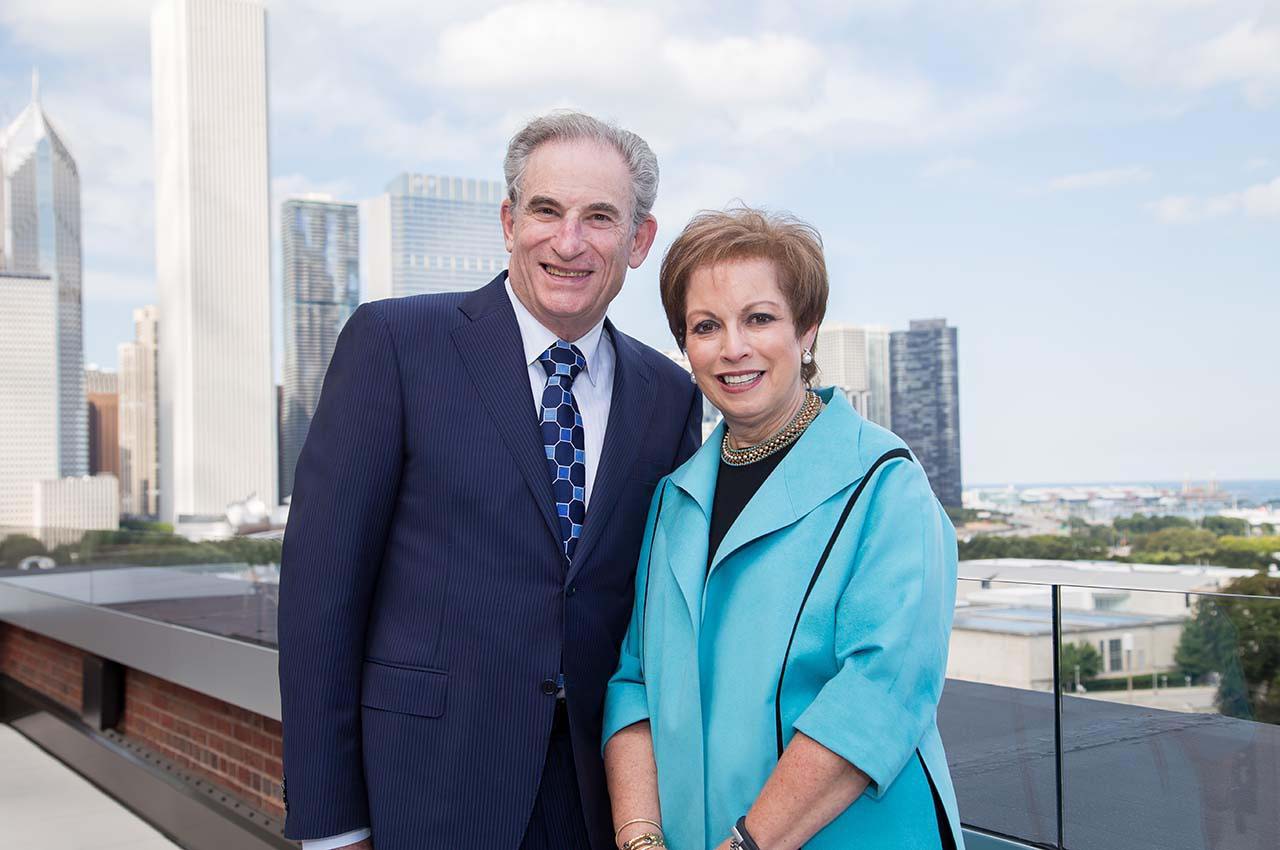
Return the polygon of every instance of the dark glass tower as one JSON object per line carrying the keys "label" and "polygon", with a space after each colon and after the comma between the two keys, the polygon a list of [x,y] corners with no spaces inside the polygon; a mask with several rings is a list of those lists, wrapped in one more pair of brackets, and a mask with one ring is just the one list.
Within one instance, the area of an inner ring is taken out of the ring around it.
{"label": "dark glass tower", "polygon": [[357,205],[314,199],[285,201],[282,212],[282,269],[284,299],[285,363],[281,419],[280,499],[291,494],[295,467],[318,401],[323,380],[336,345],[338,334],[359,303],[359,243]]}
{"label": "dark glass tower", "polygon": [[910,321],[908,331],[894,331],[890,336],[891,404],[892,430],[905,441],[924,467],[935,493],[942,505],[959,508],[962,501],[958,382],[957,331],[942,319]]}

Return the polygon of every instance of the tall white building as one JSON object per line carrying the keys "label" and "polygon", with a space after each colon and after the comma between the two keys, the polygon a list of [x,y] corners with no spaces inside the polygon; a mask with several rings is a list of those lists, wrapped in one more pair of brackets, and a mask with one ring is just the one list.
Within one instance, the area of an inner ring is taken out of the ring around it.
{"label": "tall white building", "polygon": [[59,433],[53,426],[59,409],[58,316],[57,284],[48,276],[0,272],[0,527],[28,529],[33,526],[33,482],[59,477]]}
{"label": "tall white building", "polygon": [[152,14],[153,115],[155,140],[157,273],[160,298],[160,432],[161,516],[168,521],[222,516],[229,505],[254,494],[270,505],[277,502],[276,402],[272,371],[272,339],[265,10],[256,0],[161,0]]}
{"label": "tall white building", "polygon": [[885,327],[870,325],[831,324],[820,327],[816,350],[816,359],[820,368],[815,385],[833,385],[839,387],[863,416],[884,427],[890,427],[891,415],[891,395],[889,349],[889,330]]}
{"label": "tall white building", "polygon": [[134,310],[135,341],[118,345],[119,375],[119,419],[121,510],[126,515],[159,516],[158,439],[158,310],[154,305]]}
{"label": "tall white building", "polygon": [[506,192],[503,182],[442,176],[404,173],[392,180],[385,193],[362,203],[362,237],[366,278],[364,301],[432,292],[471,290],[483,286],[506,267],[507,258],[499,211]]}
{"label": "tall white building", "polygon": [[81,293],[82,267],[80,192],[77,164],[45,113],[39,99],[38,76],[33,74],[32,101],[7,128],[0,132],[0,271],[49,276],[57,292],[56,373],[52,381],[56,387],[57,410],[40,425],[57,433],[57,475],[74,476],[87,475],[89,462],[88,414],[85,402]]}

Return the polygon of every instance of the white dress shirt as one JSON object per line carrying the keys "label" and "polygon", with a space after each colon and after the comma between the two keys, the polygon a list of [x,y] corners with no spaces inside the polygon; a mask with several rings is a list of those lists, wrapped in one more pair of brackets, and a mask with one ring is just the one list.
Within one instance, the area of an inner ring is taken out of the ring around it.
{"label": "white dress shirt", "polygon": [[[610,411],[615,363],[615,351],[609,336],[603,332],[604,318],[578,340],[564,340],[577,346],[587,365],[573,382],[572,391],[583,420],[585,457],[585,474],[584,501],[589,505]],[[560,338],[540,323],[516,296],[508,278],[505,283],[506,291],[513,308],[519,329],[530,382],[533,407],[530,415],[535,422],[540,421],[541,399],[548,377],[538,357]],[[365,828],[335,836],[302,841],[302,850],[339,850],[371,836],[371,829]]]}

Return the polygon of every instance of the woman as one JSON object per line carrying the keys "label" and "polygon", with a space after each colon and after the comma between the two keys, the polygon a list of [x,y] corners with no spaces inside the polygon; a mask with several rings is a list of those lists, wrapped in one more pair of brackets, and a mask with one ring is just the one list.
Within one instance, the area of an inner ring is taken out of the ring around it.
{"label": "woman", "polygon": [[806,389],[818,370],[812,353],[829,292],[820,239],[812,228],[786,217],[743,209],[696,216],[668,251],[661,270],[662,299],[673,334],[689,358],[693,379],[725,419],[700,451],[658,485],[638,566],[634,614],[605,701],[604,752],[619,847],[721,848],[898,850],[962,847],[955,799],[934,715],[943,684],[956,580],[955,532],[901,439],[858,416],[840,392]]}

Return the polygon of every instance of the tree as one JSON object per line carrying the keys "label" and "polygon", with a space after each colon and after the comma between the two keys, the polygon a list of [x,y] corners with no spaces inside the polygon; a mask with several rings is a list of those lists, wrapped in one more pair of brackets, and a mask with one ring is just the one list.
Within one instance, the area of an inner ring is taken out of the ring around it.
{"label": "tree", "polygon": [[1174,658],[1185,674],[1203,681],[1211,672],[1218,675],[1218,690],[1215,701],[1219,711],[1224,715],[1275,724],[1280,723],[1280,598],[1280,578],[1259,574],[1238,579],[1224,588],[1224,592],[1242,595],[1229,597],[1201,596],[1197,604],[1195,617],[1184,629]]}
{"label": "tree", "polygon": [[1203,518],[1201,524],[1202,528],[1220,537],[1228,535],[1247,537],[1250,531],[1249,523],[1243,519],[1231,517],[1215,516],[1208,516]]}
{"label": "tree", "polygon": [[1194,523],[1187,518],[1175,516],[1149,516],[1137,514],[1126,518],[1122,517],[1116,518],[1113,523],[1116,531],[1126,535],[1143,534],[1148,534],[1168,528],[1194,528]]}
{"label": "tree", "polygon": [[0,540],[0,566],[16,567],[26,557],[47,555],[47,550],[41,541],[34,537],[24,534],[11,534]]}
{"label": "tree", "polygon": [[1080,679],[1085,680],[1096,677],[1102,669],[1102,659],[1097,649],[1088,643],[1069,643],[1061,646],[1060,667],[1062,679],[1061,686],[1065,692],[1074,688],[1077,672]]}

